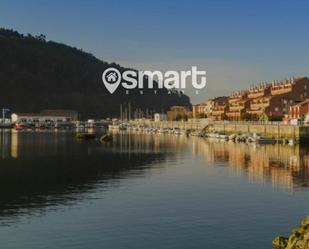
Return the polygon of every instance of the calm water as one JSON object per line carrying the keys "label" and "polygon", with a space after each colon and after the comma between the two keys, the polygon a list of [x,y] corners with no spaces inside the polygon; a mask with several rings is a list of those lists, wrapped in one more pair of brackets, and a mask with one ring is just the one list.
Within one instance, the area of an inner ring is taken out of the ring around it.
{"label": "calm water", "polygon": [[152,248],[157,249],[173,248],[250,249],[270,249],[272,239],[277,235],[287,235],[309,212],[309,154],[306,148],[275,145],[259,146],[240,144],[225,143],[181,136],[136,134],[114,134],[113,143],[103,145],[95,141],[78,142],[72,133],[47,133],[16,132],[2,134],[0,152],[0,248],[47,249],[61,248],[68,249],[99,249],[103,248],[120,249]]}

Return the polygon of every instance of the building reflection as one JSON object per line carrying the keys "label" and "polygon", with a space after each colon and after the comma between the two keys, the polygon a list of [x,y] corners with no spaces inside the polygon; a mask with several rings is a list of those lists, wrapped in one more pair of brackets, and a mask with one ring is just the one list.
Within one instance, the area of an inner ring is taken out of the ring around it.
{"label": "building reflection", "polygon": [[0,131],[0,159],[3,158],[9,157],[10,155],[10,147],[9,147],[11,142],[8,130],[2,129]]}
{"label": "building reflection", "polygon": [[11,129],[13,130],[4,130],[0,131],[0,159],[5,159],[10,158],[17,159],[20,157],[37,155],[35,156],[54,155],[63,155],[66,153],[71,152],[73,146],[72,141],[75,140],[73,133],[63,131],[57,132],[45,131],[43,130],[38,132],[28,131],[18,131]]}
{"label": "building reflection", "polygon": [[[39,131],[35,132],[29,131],[3,130],[0,134],[0,159],[11,158],[17,159],[21,157],[37,155],[35,156],[43,156],[50,155],[59,156],[73,153],[77,142],[75,138],[75,133],[69,133],[65,131],[56,132],[46,131]],[[115,153],[162,153],[170,151],[180,151],[187,147],[187,138],[184,136],[168,136],[168,137],[161,135],[153,135],[145,133],[131,132],[132,133],[117,131],[112,134],[113,136],[112,143],[105,144],[103,148],[111,151]],[[97,137],[101,137],[99,133]],[[78,141],[81,143],[84,141]]]}
{"label": "building reflection", "polygon": [[205,140],[193,138],[192,141],[193,154],[201,156],[208,161],[213,162],[216,166],[215,162],[228,162],[231,175],[238,176],[246,175],[250,182],[260,183],[262,184],[269,180],[275,187],[283,188],[289,191],[294,191],[296,188],[309,187],[309,150],[308,146],[268,145],[246,144],[242,143],[237,144],[228,142],[221,142],[214,140]]}
{"label": "building reflection", "polygon": [[[269,180],[275,187],[283,188],[292,191],[298,188],[309,187],[309,146],[267,145],[263,145],[239,143],[221,142],[214,140],[207,140],[195,137],[177,136],[170,135],[138,133],[117,132],[113,134],[113,142],[100,146],[97,144],[92,145],[87,144],[87,154],[101,153],[100,150],[109,151],[116,154],[126,153],[128,156],[142,154],[170,154],[169,158],[175,160],[176,157],[181,157],[190,144],[194,155],[202,156],[207,162],[213,162],[211,165],[217,166],[216,162],[225,162],[229,167],[231,176],[247,176],[250,182],[258,183],[262,184]],[[2,129],[0,139],[0,159],[18,159],[26,157],[41,156],[60,156],[73,155],[79,153],[74,134],[52,133],[45,132],[44,135],[37,133],[30,132],[4,131]]]}
{"label": "building reflection", "polygon": [[[228,166],[232,176],[246,176],[251,182],[260,183],[271,182],[274,186],[292,191],[298,188],[308,187],[309,179],[308,169],[309,163],[309,155],[307,147],[280,145],[267,145],[259,146],[252,144],[239,144],[213,141],[192,137],[157,134],[133,133],[115,133],[111,143],[102,144],[98,141],[76,141],[74,133],[30,132],[2,131],[0,138],[1,153],[0,157],[0,227],[2,222],[1,218],[7,217],[9,223],[14,223],[14,218],[23,213],[38,212],[47,207],[54,208],[72,204],[91,197],[98,187],[103,192],[111,186],[117,186],[123,178],[144,177],[154,167],[158,169],[169,166],[171,162],[176,163],[187,154],[191,160],[193,155],[185,152],[193,150],[193,154],[203,158],[202,162],[212,167]],[[189,166],[185,169],[191,170]]]}
{"label": "building reflection", "polygon": [[[83,152],[89,155],[105,152],[111,152],[115,154],[121,154],[126,153],[128,157],[149,154],[162,154],[169,155],[169,157],[159,157],[173,160],[182,156],[185,150],[191,147],[194,155],[202,156],[208,162],[214,162],[209,164],[215,166],[222,162],[229,166],[231,176],[247,176],[250,182],[259,183],[271,182],[273,186],[286,189],[292,191],[298,188],[305,188],[309,186],[309,146],[267,145],[263,145],[239,143],[221,142],[214,140],[208,140],[192,137],[188,139],[186,136],[179,136],[156,134],[118,132],[113,135],[113,142],[101,146],[96,142],[88,144]],[[41,133],[9,131],[2,130],[0,134],[0,159],[19,159],[27,157],[39,157],[54,156],[59,157],[80,154],[80,146],[77,146],[74,134],[52,133],[45,132],[43,136]]]}

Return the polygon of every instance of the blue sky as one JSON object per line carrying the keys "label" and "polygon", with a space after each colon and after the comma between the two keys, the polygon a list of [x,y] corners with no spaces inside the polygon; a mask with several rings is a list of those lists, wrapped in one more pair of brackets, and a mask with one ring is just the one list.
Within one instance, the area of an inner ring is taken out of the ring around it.
{"label": "blue sky", "polygon": [[260,81],[279,79],[296,75],[308,75],[309,58],[309,1],[301,0],[265,1],[261,0],[257,1],[226,0],[182,1],[145,0],[119,1],[74,0],[68,1],[17,1],[11,0],[0,2],[0,26],[15,29],[21,33],[45,34],[48,40],[54,40],[78,47],[90,52],[99,58],[110,62],[114,61],[124,65],[134,67],[138,69],[159,69],[163,70],[172,69],[178,70],[187,69],[193,65],[207,71],[208,80],[206,89],[196,95],[189,88],[187,92],[191,97],[194,104],[215,95],[229,94],[233,90],[245,87]]}

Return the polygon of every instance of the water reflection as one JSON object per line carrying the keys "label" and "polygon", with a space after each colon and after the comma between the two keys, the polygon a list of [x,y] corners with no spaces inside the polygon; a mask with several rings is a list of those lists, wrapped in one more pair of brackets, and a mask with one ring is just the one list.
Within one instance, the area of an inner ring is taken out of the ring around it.
{"label": "water reflection", "polygon": [[200,155],[207,161],[214,162],[227,162],[232,175],[237,176],[246,175],[251,182],[264,183],[269,180],[273,185],[275,187],[283,188],[289,191],[292,191],[299,188],[307,188],[309,185],[309,149],[307,146],[269,145],[246,144],[242,143],[237,144],[228,142],[221,142],[214,140],[203,140],[194,138],[192,141],[193,154]]}
{"label": "water reflection", "polygon": [[73,204],[85,198],[94,198],[91,194],[117,185],[121,179],[127,178],[133,175],[142,178],[153,165],[161,166],[160,162],[167,160],[176,160],[177,155],[181,155],[180,151],[185,143],[178,143],[172,139],[165,143],[156,137],[142,135],[134,135],[134,140],[131,134],[114,134],[113,142],[108,144],[102,144],[97,141],[77,141],[74,134],[70,132],[53,133],[49,132],[1,132],[0,184],[0,221],[2,225],[14,222],[13,218],[25,213],[34,215],[38,215],[46,208],[56,208],[60,206]]}
{"label": "water reflection", "polygon": [[154,167],[167,167],[170,162],[177,163],[185,157],[190,161],[195,156],[203,157],[205,166],[216,167],[222,166],[229,167],[231,174],[239,177],[243,176],[247,177],[253,182],[263,183],[270,182],[276,187],[284,188],[290,191],[308,187],[308,179],[309,155],[307,147],[280,145],[273,145],[257,146],[253,144],[238,144],[200,139],[192,137],[167,135],[154,135],[138,133],[114,133],[112,143],[102,144],[97,141],[76,141],[74,133],[68,132],[30,132],[2,131],[0,138],[0,225],[11,223],[23,214],[39,215],[47,209],[58,208],[65,205],[71,205],[79,201],[94,198],[104,198],[103,192],[108,189],[116,187],[124,179],[131,177],[147,177],[147,173]]}

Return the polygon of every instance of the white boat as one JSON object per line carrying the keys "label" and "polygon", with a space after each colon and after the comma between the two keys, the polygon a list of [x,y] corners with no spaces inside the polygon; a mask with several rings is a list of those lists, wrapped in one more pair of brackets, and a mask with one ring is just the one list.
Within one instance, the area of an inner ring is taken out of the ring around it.
{"label": "white boat", "polygon": [[289,139],[288,142],[289,145],[295,145],[295,141],[293,139]]}

